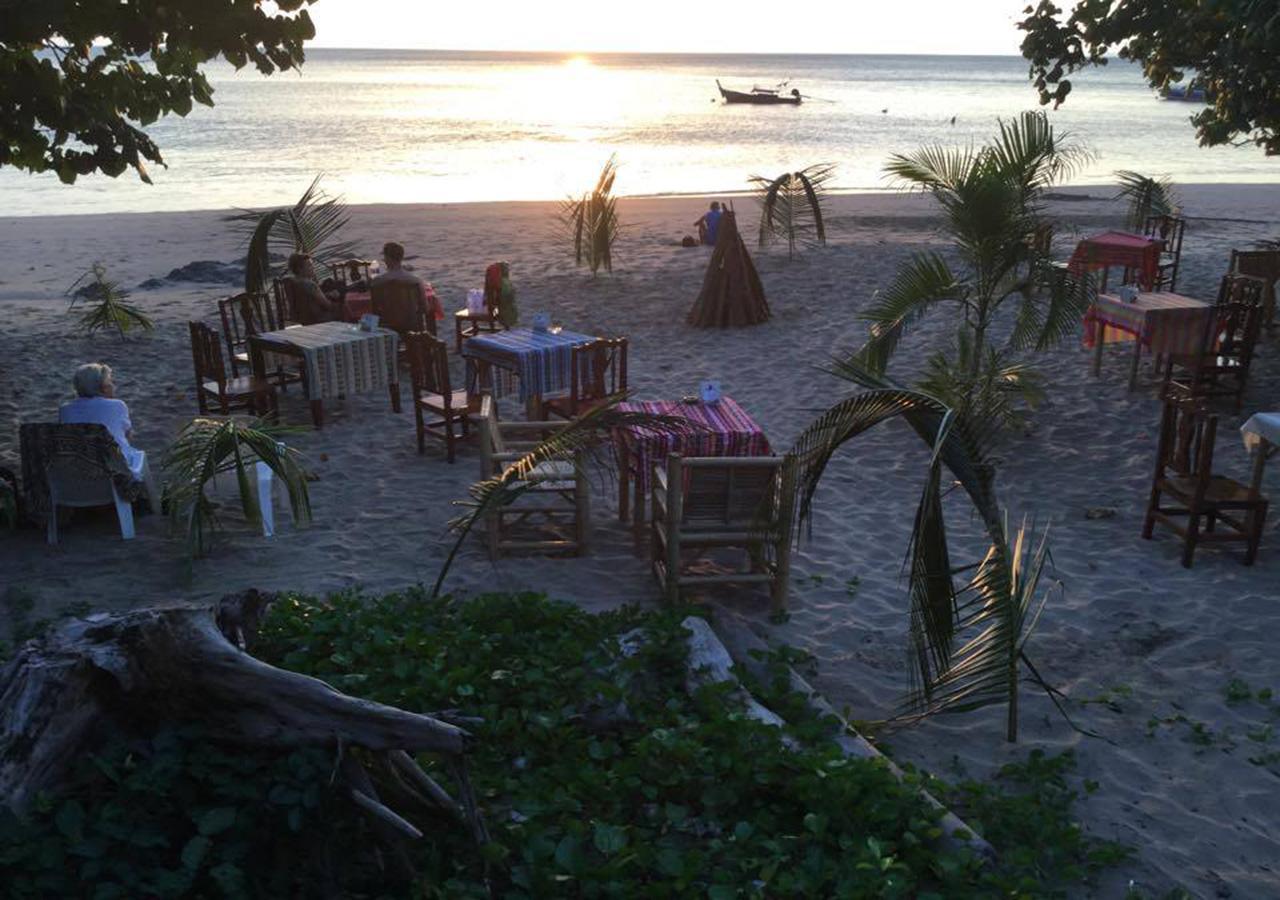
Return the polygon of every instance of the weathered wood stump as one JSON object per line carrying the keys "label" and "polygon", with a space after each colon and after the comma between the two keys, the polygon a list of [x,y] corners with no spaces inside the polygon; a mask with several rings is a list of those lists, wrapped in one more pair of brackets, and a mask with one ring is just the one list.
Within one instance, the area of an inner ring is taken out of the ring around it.
{"label": "weathered wood stump", "polygon": [[[143,734],[165,720],[201,723],[218,741],[251,749],[320,747],[333,750],[341,779],[335,786],[376,823],[379,834],[418,838],[422,831],[405,818],[414,810],[393,811],[380,797],[376,784],[402,804],[435,814],[443,811],[467,824],[478,842],[486,839],[464,767],[469,734],[451,722],[345,695],[318,679],[269,666],[246,651],[274,595],[251,591],[225,598],[212,608],[166,607],[115,614],[102,613],[70,621],[22,647],[0,674],[0,802],[21,813],[41,791],[57,792],[76,760],[114,735]],[[409,754],[420,751],[444,754],[458,782],[458,801],[418,766]],[[369,768],[346,751],[361,747]]]}

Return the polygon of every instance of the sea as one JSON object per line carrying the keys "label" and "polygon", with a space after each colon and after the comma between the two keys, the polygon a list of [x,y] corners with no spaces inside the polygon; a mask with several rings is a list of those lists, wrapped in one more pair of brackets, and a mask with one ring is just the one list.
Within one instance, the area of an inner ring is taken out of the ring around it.
{"label": "sea", "polygon": [[[209,68],[216,106],[164,118],[147,129],[162,149],[168,168],[152,167],[153,185],[143,184],[131,171],[115,179],[97,174],[65,186],[54,177],[0,169],[0,216],[264,207],[293,202],[318,174],[325,189],[353,203],[427,203],[558,199],[590,187],[602,165],[615,154],[619,167],[615,191],[623,196],[745,192],[753,175],[772,176],[819,163],[835,163],[834,189],[853,192],[890,189],[882,169],[889,156],[927,144],[961,145],[991,136],[999,119],[1039,106],[1021,57],[870,55],[669,55],[512,53],[312,49],[302,70],[266,77],[220,63]],[[1200,148],[1188,121],[1196,106],[1157,98],[1132,64],[1118,62],[1076,75],[1070,101],[1050,114],[1056,127],[1087,145],[1095,156],[1071,181],[1086,185],[1111,183],[1115,170],[1130,169],[1184,183],[1280,181],[1280,166],[1252,146]],[[726,106],[719,100],[716,79],[732,90],[779,86],[800,90],[807,100],[800,106]]]}

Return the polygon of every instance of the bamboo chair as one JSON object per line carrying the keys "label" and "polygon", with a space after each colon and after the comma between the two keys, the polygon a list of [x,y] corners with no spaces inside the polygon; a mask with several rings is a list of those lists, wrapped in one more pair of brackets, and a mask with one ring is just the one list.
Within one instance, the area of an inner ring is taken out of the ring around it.
{"label": "bamboo chair", "polygon": [[[786,607],[790,566],[792,518],[796,486],[796,464],[793,457],[713,457],[687,458],[671,453],[664,466],[655,463],[652,480],[652,525],[651,550],[653,570],[668,603],[677,603],[684,587],[737,583],[768,584],[775,611]],[[751,563],[750,571],[724,574],[690,574],[683,563],[688,550],[736,547],[745,548]]]}
{"label": "bamboo chair", "polygon": [[436,322],[427,307],[421,283],[401,281],[385,281],[371,286],[371,311],[379,317],[381,326],[395,330],[403,340],[410,332],[436,334]]}
{"label": "bamboo chair", "polygon": [[1175,531],[1183,540],[1182,566],[1191,567],[1197,543],[1245,542],[1244,565],[1252,565],[1257,555],[1268,505],[1268,499],[1251,487],[1227,477],[1211,474],[1218,419],[1216,415],[1209,415],[1198,401],[1175,392],[1166,395],[1161,422],[1155,471],[1142,536],[1150,540],[1157,522]]}
{"label": "bamboo chair", "polygon": [[1243,251],[1232,249],[1229,270],[1232,273],[1247,275],[1263,279],[1266,284],[1263,297],[1264,312],[1263,317],[1264,325],[1269,328],[1274,325],[1277,297],[1277,285],[1280,281],[1280,250]]}
{"label": "bamboo chair", "polygon": [[328,264],[333,280],[342,285],[348,286],[363,282],[366,286],[371,283],[370,270],[373,261],[353,258]]}
{"label": "bamboo chair", "polygon": [[446,344],[433,335],[419,331],[405,333],[403,342],[409,362],[413,392],[416,429],[419,453],[425,453],[425,437],[429,433],[445,441],[448,462],[452,464],[455,460],[456,443],[467,438],[470,432],[469,414],[475,411],[466,390],[452,390]]}
{"label": "bamboo chair", "polygon": [[275,391],[271,383],[254,375],[228,377],[224,365],[219,337],[213,329],[201,322],[189,322],[189,326],[195,375],[196,392],[199,409],[202,414],[209,414],[211,402],[216,404],[218,412],[226,416],[236,409],[244,409],[256,415],[267,415],[275,412]]}
{"label": "bamboo chair", "polygon": [[[246,292],[231,298],[239,312],[239,317],[246,344],[246,350],[241,361],[248,370],[247,339],[253,336],[285,329],[285,309],[278,297],[274,298],[264,293]],[[285,391],[290,383],[300,383],[303,377],[300,369],[289,369],[280,363],[274,372],[267,373],[267,381]],[[237,358],[232,356],[232,377],[238,377]]]}
{"label": "bamboo chair", "polygon": [[1164,388],[1167,393],[1171,388],[1192,397],[1207,399],[1225,397],[1234,398],[1236,412],[1240,411],[1248,380],[1252,358],[1262,324],[1264,280],[1250,276],[1227,274],[1222,280],[1217,301],[1207,316],[1198,351],[1194,354],[1170,355],[1165,364]]}
{"label": "bamboo chair", "polygon": [[[505,552],[564,552],[582,556],[587,551],[590,514],[589,494],[585,468],[585,451],[578,449],[561,457],[540,462],[519,481],[529,489],[516,502],[489,512],[485,517],[485,535],[490,556],[495,559]],[[546,435],[566,428],[569,423],[545,421],[498,422],[494,399],[486,393],[481,399],[477,418],[481,443],[481,478],[487,479],[498,476],[540,443]]]}
{"label": "bamboo chair", "polygon": [[1175,291],[1180,262],[1186,220],[1179,217],[1164,215],[1148,216],[1144,223],[1143,232],[1145,236],[1162,242],[1162,248],[1156,281],[1152,289],[1156,291],[1167,290],[1171,292]]}
{"label": "bamboo chair", "polygon": [[598,339],[589,343],[575,346],[571,350],[571,382],[569,395],[545,399],[543,407],[546,411],[562,418],[573,419],[588,412],[627,390],[627,364],[628,338],[622,337],[610,339]]}

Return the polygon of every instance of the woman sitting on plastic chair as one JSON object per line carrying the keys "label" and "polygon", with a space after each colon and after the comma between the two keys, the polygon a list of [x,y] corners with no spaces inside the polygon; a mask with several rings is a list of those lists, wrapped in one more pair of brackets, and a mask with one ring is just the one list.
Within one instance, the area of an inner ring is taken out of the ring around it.
{"label": "woman sitting on plastic chair", "polygon": [[111,367],[100,363],[90,363],[78,366],[72,380],[78,397],[60,406],[59,417],[61,424],[99,424],[104,426],[119,445],[121,453],[136,481],[145,482],[148,497],[158,512],[159,494],[153,482],[144,451],[134,448],[130,443],[132,426],[127,405],[116,397]]}

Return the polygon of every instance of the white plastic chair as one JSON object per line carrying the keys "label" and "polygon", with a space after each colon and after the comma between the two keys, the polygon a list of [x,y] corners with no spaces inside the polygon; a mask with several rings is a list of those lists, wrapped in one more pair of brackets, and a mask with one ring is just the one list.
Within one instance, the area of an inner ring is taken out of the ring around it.
{"label": "white plastic chair", "polygon": [[99,476],[89,477],[55,458],[49,461],[46,471],[50,505],[47,530],[47,540],[50,545],[58,544],[57,523],[57,506],[81,508],[108,505],[115,505],[123,540],[129,540],[135,538],[135,531],[131,504],[121,498],[115,488],[109,473],[104,470]]}

